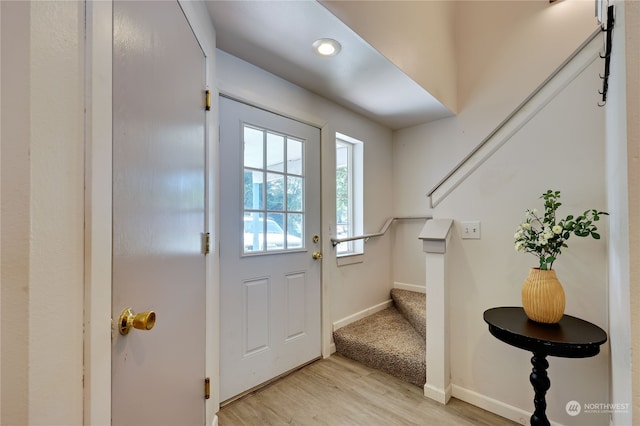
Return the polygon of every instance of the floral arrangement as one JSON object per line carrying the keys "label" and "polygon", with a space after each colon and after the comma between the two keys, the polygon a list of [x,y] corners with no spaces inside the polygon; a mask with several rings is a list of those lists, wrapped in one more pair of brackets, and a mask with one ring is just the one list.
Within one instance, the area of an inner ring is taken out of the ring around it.
{"label": "floral arrangement", "polygon": [[552,269],[553,263],[561,253],[562,248],[567,248],[566,242],[572,234],[581,237],[586,237],[590,236],[595,239],[600,239],[600,234],[597,233],[597,226],[593,223],[598,221],[601,215],[608,215],[608,213],[591,209],[576,217],[569,215],[563,219],[558,219],[556,215],[557,209],[561,206],[560,200],[560,191],[549,190],[540,197],[544,200],[545,211],[543,217],[539,216],[537,209],[531,210],[527,209],[525,221],[519,225],[514,236],[515,240],[515,251],[520,252],[531,253],[539,258],[539,268],[543,270]]}

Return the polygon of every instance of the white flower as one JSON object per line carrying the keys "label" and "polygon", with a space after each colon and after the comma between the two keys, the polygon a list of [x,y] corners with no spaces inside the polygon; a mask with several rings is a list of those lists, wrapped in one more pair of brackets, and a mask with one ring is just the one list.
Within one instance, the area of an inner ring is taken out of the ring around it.
{"label": "white flower", "polygon": [[[539,214],[538,209],[527,209],[525,218],[514,232],[515,251],[520,252],[525,252],[533,254],[539,258],[540,269],[550,269],[563,248],[567,248],[566,241],[570,235],[574,233],[579,236],[593,236],[596,240],[600,236],[595,232],[596,228],[593,222],[597,221],[600,214],[604,215],[608,213],[595,210],[589,210],[576,218],[568,216],[564,219],[556,220],[556,208],[561,205],[558,201],[561,192],[549,190],[541,195],[545,202],[543,211]],[[586,235],[581,235],[563,227],[567,223],[578,229],[584,229]]]}
{"label": "white flower", "polygon": [[553,231],[547,226],[546,225],[542,231],[543,236],[544,234],[544,239],[547,240],[551,240],[549,239],[553,238]]}

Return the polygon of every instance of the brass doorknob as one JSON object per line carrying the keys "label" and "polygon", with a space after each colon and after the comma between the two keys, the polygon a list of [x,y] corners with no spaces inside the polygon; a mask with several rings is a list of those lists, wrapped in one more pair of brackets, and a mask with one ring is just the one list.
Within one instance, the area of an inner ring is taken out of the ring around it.
{"label": "brass doorknob", "polygon": [[314,251],[312,255],[312,258],[315,260],[322,259],[323,256],[321,252],[317,251]]}
{"label": "brass doorknob", "polygon": [[128,334],[131,328],[142,330],[150,330],[154,327],[156,318],[155,312],[151,311],[142,312],[137,314],[134,313],[131,308],[126,308],[122,313],[119,319],[119,331],[122,336]]}

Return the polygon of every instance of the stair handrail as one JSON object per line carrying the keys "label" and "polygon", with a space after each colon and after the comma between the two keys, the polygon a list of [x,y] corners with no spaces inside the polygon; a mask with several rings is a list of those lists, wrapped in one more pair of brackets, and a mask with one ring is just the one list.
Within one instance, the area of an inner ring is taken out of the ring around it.
{"label": "stair handrail", "polygon": [[[532,98],[536,95],[555,77],[560,73],[562,69],[578,55],[602,30],[599,26],[593,33],[589,35],[587,39],[558,67],[522,102],[493,130],[467,155],[448,173],[426,194],[429,199],[430,207],[434,208],[439,202],[434,205],[432,195],[463,167],[465,166],[468,161],[490,141],[494,135],[500,131],[509,121],[525,107]],[[443,198],[457,186],[456,184],[451,190],[444,195]],[[474,171],[483,161],[470,171]]]}
{"label": "stair handrail", "polygon": [[360,240],[362,239],[366,241],[370,238],[382,236],[385,234],[393,222],[397,220],[428,220],[434,218],[430,215],[422,215],[420,216],[400,216],[392,217],[388,218],[379,232],[375,233],[371,233],[355,236],[343,238],[331,238],[332,246],[335,248],[338,244],[351,241]]}

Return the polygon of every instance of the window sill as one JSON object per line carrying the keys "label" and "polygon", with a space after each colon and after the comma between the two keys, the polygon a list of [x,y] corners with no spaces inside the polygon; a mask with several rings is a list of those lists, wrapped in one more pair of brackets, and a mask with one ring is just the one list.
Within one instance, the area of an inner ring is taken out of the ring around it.
{"label": "window sill", "polygon": [[336,257],[337,266],[345,266],[355,264],[363,263],[364,261],[364,254],[362,253],[358,253],[356,254],[350,254],[339,256]]}

